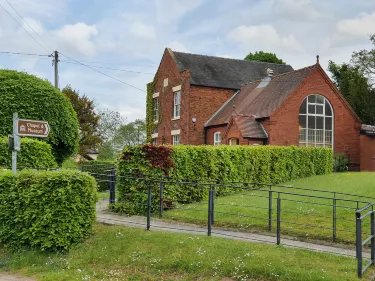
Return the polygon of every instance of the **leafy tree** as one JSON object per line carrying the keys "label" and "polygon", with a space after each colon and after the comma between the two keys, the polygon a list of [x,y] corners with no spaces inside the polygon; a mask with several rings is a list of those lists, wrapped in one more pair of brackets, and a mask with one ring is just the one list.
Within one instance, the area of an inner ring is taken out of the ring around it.
{"label": "leafy tree", "polygon": [[278,58],[275,53],[269,53],[261,51],[256,51],[255,53],[251,53],[251,52],[244,58],[245,60],[254,61],[265,62],[281,64],[286,64],[283,60]]}
{"label": "leafy tree", "polygon": [[107,160],[114,160],[116,157],[118,152],[115,147],[115,142],[114,140],[120,127],[125,124],[126,119],[121,116],[118,112],[108,109],[104,109],[99,111],[100,120],[99,121],[99,133],[103,141],[101,146],[99,148],[99,155],[98,159]]}
{"label": "leafy tree", "polygon": [[75,111],[79,122],[80,136],[78,153],[81,155],[85,155],[88,149],[92,149],[97,148],[101,141],[98,130],[99,124],[99,116],[95,113],[94,108],[94,101],[89,99],[86,95],[80,96],[78,91],[72,89],[70,85],[67,85],[62,91],[70,100]]}
{"label": "leafy tree", "polygon": [[340,91],[346,99],[363,123],[370,124],[375,124],[375,99],[373,91],[367,77],[365,77],[360,67],[347,64],[338,65],[331,61],[330,60],[328,70],[332,73],[332,77],[334,82]]}
{"label": "leafy tree", "polygon": [[145,120],[142,120],[138,119],[134,121],[120,127],[114,139],[115,144],[118,149],[122,149],[124,146],[128,146],[145,143],[146,137],[146,127]]}
{"label": "leafy tree", "polygon": [[373,46],[373,49],[369,50],[362,50],[358,52],[353,52],[351,61],[353,65],[359,68],[367,78],[371,81],[373,87],[373,82],[375,78],[375,34],[374,34],[370,36],[370,40]]}
{"label": "leafy tree", "polygon": [[78,122],[75,111],[67,98],[47,81],[26,73],[12,70],[0,70],[0,136],[6,136],[12,132],[12,117],[13,113],[17,112],[20,118],[40,120],[48,121],[51,130],[48,138],[42,138],[41,140],[51,144],[54,156],[59,164],[77,152],[79,137]]}

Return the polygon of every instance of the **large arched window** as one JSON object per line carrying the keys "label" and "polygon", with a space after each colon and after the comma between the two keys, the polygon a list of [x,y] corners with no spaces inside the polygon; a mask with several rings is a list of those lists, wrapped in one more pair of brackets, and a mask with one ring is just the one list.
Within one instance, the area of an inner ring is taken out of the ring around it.
{"label": "large arched window", "polygon": [[299,113],[299,142],[300,146],[333,147],[334,124],[333,122],[334,116],[332,107],[328,100],[322,95],[315,94],[309,96],[305,99],[301,105]]}

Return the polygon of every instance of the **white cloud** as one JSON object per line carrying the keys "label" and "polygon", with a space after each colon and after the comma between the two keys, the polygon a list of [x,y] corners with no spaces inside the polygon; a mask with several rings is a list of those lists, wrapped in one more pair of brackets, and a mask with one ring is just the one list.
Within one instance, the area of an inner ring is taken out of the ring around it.
{"label": "white cloud", "polygon": [[95,44],[92,41],[92,37],[95,37],[98,33],[97,29],[95,25],[88,25],[85,23],[80,22],[72,25],[68,24],[63,26],[59,29],[51,32],[52,37],[54,37],[59,50],[63,50],[69,53],[73,52],[75,53],[79,53],[82,55],[93,56],[96,52]]}
{"label": "white cloud", "polygon": [[318,12],[318,11],[311,0],[275,0],[274,2],[273,9],[276,14],[282,17],[290,20],[303,21],[312,21],[322,17],[322,12]]}
{"label": "white cloud", "polygon": [[156,6],[157,18],[157,22],[165,24],[178,20],[182,17],[187,13],[192,11],[198,7],[203,3],[203,0],[191,0],[187,1],[183,0],[154,0]]}
{"label": "white cloud", "polygon": [[261,25],[257,26],[249,25],[242,25],[233,29],[228,33],[227,38],[231,41],[238,43],[248,51],[262,50],[268,52],[284,52],[288,53],[293,52],[300,52],[305,51],[303,47],[295,38],[292,34],[285,36],[281,36],[277,31],[272,25]]}
{"label": "white cloud", "polygon": [[177,41],[173,41],[171,42],[166,46],[172,49],[174,51],[189,53],[190,52],[181,42]]}
{"label": "white cloud", "polygon": [[150,25],[145,24],[141,22],[135,22],[130,25],[130,29],[129,30],[131,34],[139,38],[144,39],[155,39],[156,37],[156,35],[154,27]]}
{"label": "white cloud", "polygon": [[340,21],[336,24],[336,28],[338,33],[352,37],[363,38],[368,38],[368,35],[373,34],[375,31],[375,12],[374,12],[370,14],[368,13],[363,13],[359,15],[359,17],[352,19],[347,19]]}

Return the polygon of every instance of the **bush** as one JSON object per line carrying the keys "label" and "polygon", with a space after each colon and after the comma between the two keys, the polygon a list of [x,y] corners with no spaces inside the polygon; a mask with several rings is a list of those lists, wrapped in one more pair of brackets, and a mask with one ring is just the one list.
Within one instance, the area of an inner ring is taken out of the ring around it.
{"label": "bush", "polygon": [[0,136],[6,136],[12,132],[12,121],[13,113],[17,112],[20,118],[48,121],[51,130],[48,138],[41,140],[50,144],[57,162],[61,164],[63,160],[74,154],[77,150],[78,146],[79,134],[78,120],[69,99],[47,81],[26,73],[9,70],[0,70]]}
{"label": "bush", "polygon": [[[140,145],[142,146],[125,147],[118,168],[118,176],[123,176],[130,172],[136,175],[146,175],[155,178],[159,178],[166,174],[178,180],[192,180],[223,182],[234,182],[271,183],[276,184],[303,177],[326,174],[332,172],[333,158],[333,150],[324,148],[285,146],[281,147],[275,146],[186,146],[182,145],[170,147],[163,146]],[[147,188],[151,183],[146,184],[142,181],[136,181],[132,179],[118,178],[119,199],[141,204],[140,211],[144,210],[147,197]],[[208,197],[207,186],[188,186],[168,184],[164,194],[164,198],[173,198],[180,202],[198,202]],[[221,196],[231,193],[230,189],[221,188],[217,190],[216,194]],[[159,188],[154,188],[155,196],[153,196],[153,208],[157,208],[158,200],[157,192]]]}
{"label": "bush", "polygon": [[82,171],[87,172],[93,175],[98,181],[98,190],[100,191],[104,191],[109,190],[110,176],[110,170],[116,168],[116,163],[112,161],[104,161],[97,160],[93,161],[88,161],[84,162],[81,167]]}
{"label": "bush", "polygon": [[44,171],[31,171],[23,170],[15,176],[8,172],[0,173],[0,243],[12,248],[27,247],[38,248],[42,250],[67,250],[74,244],[81,242],[91,233],[95,217],[97,196],[95,179],[87,174],[72,170]]}
{"label": "bush", "polygon": [[[17,168],[54,168],[58,166],[52,153],[50,145],[44,142],[33,139],[27,138],[21,138],[21,150],[17,154]],[[8,149],[8,137],[0,137],[0,167],[9,168],[11,167],[11,163],[12,153]]]}
{"label": "bush", "polygon": [[348,157],[344,154],[340,154],[336,153],[334,155],[334,164],[333,168],[334,172],[344,172],[348,170],[349,161]]}

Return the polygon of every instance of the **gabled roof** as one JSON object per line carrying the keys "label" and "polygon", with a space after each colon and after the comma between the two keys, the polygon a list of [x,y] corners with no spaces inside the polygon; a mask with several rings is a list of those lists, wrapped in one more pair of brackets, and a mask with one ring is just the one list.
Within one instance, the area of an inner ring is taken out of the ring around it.
{"label": "gabled roof", "polygon": [[261,79],[267,75],[266,70],[269,68],[273,70],[275,75],[287,72],[293,71],[293,68],[289,65],[242,60],[217,57],[177,52],[167,49],[176,63],[180,71],[190,70],[191,74],[190,83],[193,85],[232,89],[240,89],[243,84]]}
{"label": "gabled roof", "polygon": [[216,125],[227,124],[233,114],[248,116],[254,116],[257,118],[266,118],[270,116],[303,81],[315,70],[320,66],[318,65],[314,65],[298,70],[274,76],[271,80],[267,79],[250,83],[244,86],[239,93],[234,96],[226,105],[217,111],[213,116],[205,125],[206,127]]}
{"label": "gabled roof", "polygon": [[237,125],[242,137],[247,138],[251,138],[264,139],[268,138],[268,136],[265,130],[260,122],[256,121],[253,117],[247,116],[232,116],[233,120]]}

